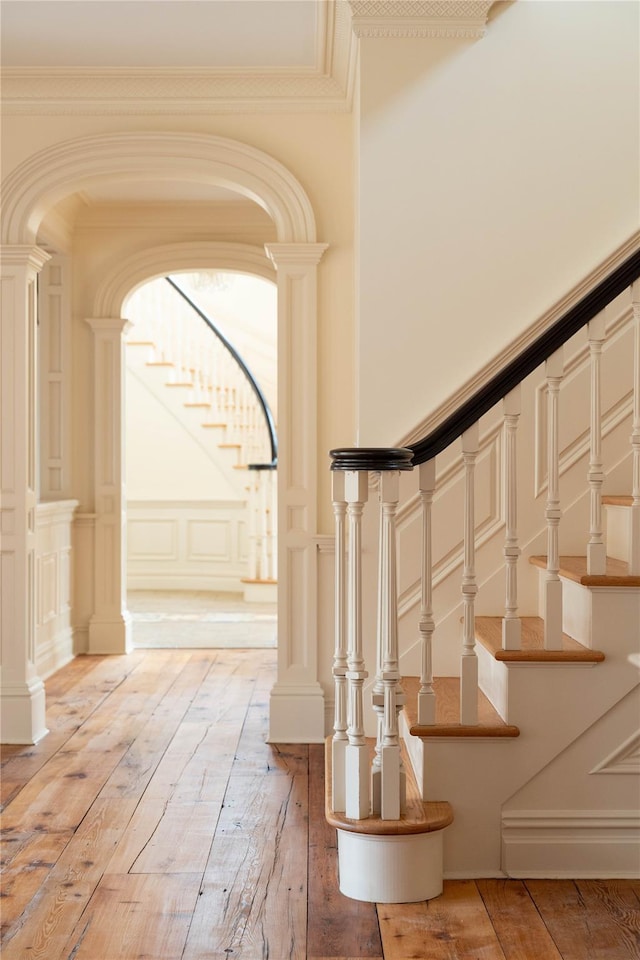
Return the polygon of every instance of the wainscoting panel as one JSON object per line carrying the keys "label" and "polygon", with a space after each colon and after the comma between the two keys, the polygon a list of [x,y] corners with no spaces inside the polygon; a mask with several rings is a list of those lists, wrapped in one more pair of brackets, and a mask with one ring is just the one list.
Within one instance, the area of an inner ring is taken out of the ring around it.
{"label": "wainscoting panel", "polygon": [[129,590],[201,590],[242,592],[241,579],[247,576],[248,565],[246,502],[242,500],[181,501],[135,500],[127,503],[127,584]]}
{"label": "wainscoting panel", "polygon": [[71,531],[77,500],[67,500],[38,504],[36,512],[36,666],[38,675],[45,678],[71,660],[74,656],[73,635],[71,624]]}

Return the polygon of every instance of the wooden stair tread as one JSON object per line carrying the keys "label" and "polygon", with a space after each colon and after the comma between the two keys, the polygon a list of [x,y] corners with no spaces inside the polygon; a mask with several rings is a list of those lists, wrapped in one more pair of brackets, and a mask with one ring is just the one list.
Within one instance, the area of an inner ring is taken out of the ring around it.
{"label": "wooden stair tread", "polygon": [[544,621],[538,617],[521,617],[521,650],[503,650],[502,645],[502,617],[494,617],[480,616],[475,618],[476,637],[495,659],[504,662],[535,662],[539,663],[554,662],[601,662],[606,658],[603,652],[587,648],[578,641],[564,633],[562,634],[563,650],[544,650]]}
{"label": "wooden stair tread", "polygon": [[206,402],[185,402],[184,405],[187,408],[195,408],[210,409],[211,404]]}
{"label": "wooden stair tread", "polygon": [[217,422],[212,422],[210,423],[205,423],[201,424],[202,427],[207,428],[225,428],[227,423]]}
{"label": "wooden stair tread", "polygon": [[[334,812],[331,805],[332,791],[332,737],[328,737],[325,744],[325,815],[330,826],[355,833],[379,836],[395,836],[428,833],[442,829],[453,821],[453,812],[450,804],[445,801],[422,801],[411,765],[403,743],[401,748],[406,776],[406,809],[399,820],[384,820],[379,816],[371,816],[362,820],[349,819],[342,813]],[[367,742],[372,758],[375,750],[375,741],[367,737]]]}
{"label": "wooden stair tread", "polygon": [[630,495],[602,495],[602,503],[607,505],[631,507],[633,502],[633,497]]}
{"label": "wooden stair tread", "polygon": [[172,388],[188,388],[192,389],[194,386],[193,382],[169,382],[164,385]]}
{"label": "wooden stair tread", "polygon": [[[561,556],[559,575],[586,586],[617,586],[636,587],[640,586],[640,575],[628,575],[628,562],[608,557],[606,559],[606,573],[602,575],[591,575],[587,573],[587,560],[585,556]],[[528,562],[545,570],[547,562],[547,556],[531,556]]]}
{"label": "wooden stair tread", "polygon": [[402,681],[406,702],[404,708],[411,734],[420,738],[491,737],[513,738],[519,736],[521,730],[516,726],[505,723],[485,695],[479,689],[478,694],[478,725],[463,725],[459,722],[460,710],[460,679],[456,677],[441,677],[433,679],[436,696],[436,723],[432,725],[419,724],[417,718],[417,707],[420,682],[418,677],[403,677]]}

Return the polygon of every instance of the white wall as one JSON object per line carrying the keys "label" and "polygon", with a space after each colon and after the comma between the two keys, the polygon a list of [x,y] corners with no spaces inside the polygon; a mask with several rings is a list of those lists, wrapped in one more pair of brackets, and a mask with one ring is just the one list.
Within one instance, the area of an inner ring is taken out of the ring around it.
{"label": "white wall", "polygon": [[442,404],[636,230],[640,223],[639,4],[623,2],[521,2],[495,5],[484,39],[361,39],[359,278],[359,439],[362,444],[393,444]]}

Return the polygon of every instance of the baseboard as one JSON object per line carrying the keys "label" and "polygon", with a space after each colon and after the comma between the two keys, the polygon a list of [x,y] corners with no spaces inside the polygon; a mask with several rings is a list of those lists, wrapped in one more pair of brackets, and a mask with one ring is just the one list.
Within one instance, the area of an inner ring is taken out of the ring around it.
{"label": "baseboard", "polygon": [[40,678],[44,680],[70,662],[75,657],[73,630],[69,627],[61,631],[44,645],[38,645],[36,659],[36,669]]}
{"label": "baseboard", "polygon": [[631,878],[640,876],[640,810],[550,810],[546,811],[513,811],[502,815],[502,866],[505,873],[514,878]]}
{"label": "baseboard", "polygon": [[240,573],[233,576],[228,576],[213,574],[201,575],[168,573],[166,574],[129,574],[127,578],[127,590],[132,591],[140,590],[151,591],[178,591],[191,592],[198,591],[243,593],[243,586]]}

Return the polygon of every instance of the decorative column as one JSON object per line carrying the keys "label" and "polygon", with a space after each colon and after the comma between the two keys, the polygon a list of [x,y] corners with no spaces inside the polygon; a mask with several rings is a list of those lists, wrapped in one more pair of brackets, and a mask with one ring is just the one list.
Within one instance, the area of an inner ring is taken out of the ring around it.
{"label": "decorative column", "polygon": [[344,473],[336,471],[332,473],[332,495],[335,526],[335,553],[334,558],[335,576],[335,647],[333,669],[335,697],[334,714],[334,732],[332,742],[332,807],[334,811],[344,811],[346,803],[345,794],[345,748],[348,742],[347,729],[347,680],[346,611],[346,532],[345,527],[346,509]]}
{"label": "decorative column", "polygon": [[71,283],[69,257],[56,255],[44,267],[39,277],[38,298],[39,339],[38,346],[39,374],[39,421],[40,501],[62,500],[70,496],[71,438],[70,420],[71,404]]}
{"label": "decorative column", "polygon": [[94,543],[94,612],[89,625],[88,652],[94,654],[124,654],[132,650],[130,617],[126,610],[126,508],[124,458],[124,334],[130,324],[121,318],[91,318],[86,321],[92,329],[94,337],[94,398],[93,421],[95,528]]}
{"label": "decorative column", "polygon": [[1,539],[0,590],[2,601],[0,612],[1,700],[1,742],[21,744],[35,743],[46,734],[44,686],[35,668],[35,640],[36,505],[38,497],[37,434],[37,283],[37,275],[50,256],[45,251],[33,245],[2,246],[0,253],[0,362],[3,421],[0,436],[0,533]]}
{"label": "decorative column", "polygon": [[317,268],[327,245],[315,243],[272,243],[265,247],[277,270],[278,314],[278,424],[279,443],[278,474],[278,677],[270,696],[270,742],[323,742],[325,733],[324,692],[318,680],[317,655],[317,560],[315,539],[317,519]]}

